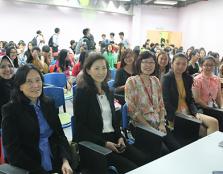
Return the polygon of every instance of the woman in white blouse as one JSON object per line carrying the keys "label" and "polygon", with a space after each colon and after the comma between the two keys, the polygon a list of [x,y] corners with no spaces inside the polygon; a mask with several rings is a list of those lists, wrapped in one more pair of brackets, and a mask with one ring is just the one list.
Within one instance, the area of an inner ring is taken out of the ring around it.
{"label": "woman in white blouse", "polygon": [[108,160],[110,164],[118,168],[119,173],[125,173],[136,168],[141,165],[143,165],[146,160],[146,156],[141,152],[132,146],[125,143],[125,140],[121,133],[119,125],[116,119],[115,114],[114,101],[112,96],[107,85],[107,81],[109,74],[108,68],[108,64],[103,56],[99,54],[95,53],[91,53],[85,62],[83,70],[82,82],[77,89],[77,91],[74,106],[75,113],[77,126],[77,141],[90,141],[107,148],[113,151]]}

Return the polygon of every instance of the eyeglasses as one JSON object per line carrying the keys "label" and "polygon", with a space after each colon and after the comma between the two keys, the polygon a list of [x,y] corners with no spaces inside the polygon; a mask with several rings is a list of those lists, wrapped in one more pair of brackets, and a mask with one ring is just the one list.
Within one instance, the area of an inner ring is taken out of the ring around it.
{"label": "eyeglasses", "polygon": [[210,67],[211,68],[215,66],[216,65],[210,64],[206,64],[202,66],[206,67]]}
{"label": "eyeglasses", "polygon": [[39,84],[43,83],[42,82],[42,79],[40,78],[36,78],[38,79],[31,79],[33,80],[29,79],[25,82],[28,86],[31,86],[36,83]]}
{"label": "eyeglasses", "polygon": [[1,64],[0,69],[12,68],[14,67],[10,64],[11,65],[2,65]]}
{"label": "eyeglasses", "polygon": [[142,60],[142,62],[141,63],[150,65],[154,65],[156,63],[153,61]]}

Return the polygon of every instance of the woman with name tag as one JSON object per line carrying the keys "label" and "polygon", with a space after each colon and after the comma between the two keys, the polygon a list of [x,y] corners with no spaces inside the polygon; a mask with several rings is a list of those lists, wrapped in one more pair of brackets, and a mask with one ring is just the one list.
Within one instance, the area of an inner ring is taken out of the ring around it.
{"label": "woman with name tag", "polygon": [[[169,151],[173,151],[179,148],[180,146],[173,136],[172,136],[170,132],[165,126],[165,118],[166,112],[163,101],[162,95],[162,91],[159,79],[155,75],[156,59],[155,54],[149,51],[145,51],[140,53],[138,58],[136,62],[136,69],[137,75],[135,76],[129,77],[126,83],[125,88],[125,99],[128,106],[128,113],[131,118],[131,122],[133,126],[132,129],[134,134],[134,125],[138,123],[150,127],[152,127],[167,134],[164,139],[164,143],[167,147]],[[144,142],[146,148],[146,143],[151,143],[149,139]],[[150,149],[144,149],[144,150],[148,154]]]}
{"label": "woman with name tag", "polygon": [[220,78],[213,73],[215,65],[216,65],[214,57],[210,56],[207,56],[202,59],[201,64],[202,72],[196,76],[195,76],[193,85],[192,89],[195,100],[196,103],[200,105],[204,112],[205,113],[209,115],[213,115],[214,117],[218,119],[221,132],[223,129],[223,120],[222,115],[223,111],[217,110],[210,110],[210,108],[221,108],[223,107],[221,89],[221,85]]}

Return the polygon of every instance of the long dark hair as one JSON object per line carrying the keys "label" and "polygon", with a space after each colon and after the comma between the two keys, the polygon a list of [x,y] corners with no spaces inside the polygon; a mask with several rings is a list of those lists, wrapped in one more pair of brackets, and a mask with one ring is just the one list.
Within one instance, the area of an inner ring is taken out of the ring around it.
{"label": "long dark hair", "polygon": [[90,70],[91,67],[95,61],[100,60],[104,60],[106,63],[107,70],[107,74],[105,79],[102,83],[102,89],[106,89],[107,87],[107,82],[109,78],[110,73],[109,72],[109,66],[106,60],[100,53],[92,52],[91,52],[85,61],[83,71],[83,85],[85,88],[86,86],[88,90],[92,90],[97,93],[98,93],[98,89],[97,88],[95,85],[94,81],[91,76],[87,73],[87,70]]}
{"label": "long dark hair", "polygon": [[[17,53],[17,49],[13,46],[9,46],[11,47],[7,47],[6,50],[6,54],[10,59],[10,53],[12,49],[16,50]],[[17,57],[13,60],[12,60],[15,68],[18,68],[19,67],[18,62],[18,57],[16,56]]]}
{"label": "long dark hair", "polygon": [[64,49],[63,49],[59,52],[58,56],[59,66],[61,69],[63,73],[65,71],[65,67],[66,69],[69,65],[69,60],[66,60],[66,58],[68,55],[68,50]]}
{"label": "long dark hair", "polygon": [[[28,56],[26,62],[28,63],[32,63],[33,59],[33,57],[31,53],[29,57]],[[31,51],[32,54],[34,50],[35,52],[35,50],[39,51],[39,54],[41,52],[40,48],[38,46],[34,46]]]}
{"label": "long dark hair", "polygon": [[158,78],[160,78],[161,73],[160,68],[160,66],[158,62],[159,57],[164,55],[165,56],[167,57],[168,61],[168,63],[165,68],[165,73],[167,73],[169,71],[170,67],[170,60],[169,56],[165,51],[161,51],[157,56],[157,62],[156,73]]}
{"label": "long dark hair", "polygon": [[[44,82],[42,74],[33,64],[26,64],[18,69],[15,75],[14,80],[14,86],[11,95],[11,100],[16,103],[30,103],[30,99],[26,97],[20,89],[20,86],[24,84],[26,82],[26,78],[29,72],[32,70],[36,71],[40,75],[42,82]],[[39,98],[43,98],[43,90],[42,88],[42,92]]]}

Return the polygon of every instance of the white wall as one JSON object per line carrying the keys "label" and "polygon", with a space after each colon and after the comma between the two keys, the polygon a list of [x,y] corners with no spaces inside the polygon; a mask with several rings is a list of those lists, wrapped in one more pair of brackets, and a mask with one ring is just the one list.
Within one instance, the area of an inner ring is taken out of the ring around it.
{"label": "white wall", "polygon": [[177,8],[163,9],[159,8],[161,7],[154,7],[142,6],[142,11],[141,30],[141,34],[142,32],[141,38],[141,42],[143,43],[145,42],[146,34],[148,30],[155,30],[174,31],[178,31],[178,27],[177,29],[178,23],[178,10]]}
{"label": "white wall", "polygon": [[208,51],[210,50],[219,52],[222,56],[223,52],[222,45],[223,36],[222,34],[223,22],[223,1],[221,0],[210,0],[208,1],[202,1],[198,3],[194,4],[191,5],[185,8],[180,8],[179,13],[178,30],[182,32],[183,34],[183,46],[186,48],[184,49],[188,48],[193,45],[197,48],[202,47],[203,47]]}
{"label": "white wall", "polygon": [[0,0],[0,17],[1,21],[0,40],[4,40],[8,41],[12,40],[18,42],[21,38],[26,42],[30,41],[34,37],[37,30],[40,29],[45,36],[47,43],[49,38],[54,32],[54,27],[59,27],[61,30],[60,38],[61,44],[65,48],[69,46],[69,41],[72,39],[79,40],[82,35],[83,28],[89,27],[92,33],[95,37],[96,41],[100,41],[102,32],[108,35],[110,32],[114,32],[118,40],[118,32],[123,31],[126,35],[127,38],[131,30],[131,16],[119,14],[99,12],[80,9],[64,7],[49,6],[47,5],[30,4],[19,2],[8,1],[4,0]]}
{"label": "white wall", "polygon": [[42,30],[48,43],[49,38],[54,32],[54,28],[57,27],[61,28],[61,42],[62,48],[68,47],[71,39],[79,40],[82,35],[82,29],[86,27],[90,27],[97,43],[101,38],[100,34],[104,33],[108,35],[111,31],[116,34],[116,38],[118,41],[118,33],[122,30],[131,43],[132,47],[143,44],[146,38],[146,32],[149,30],[179,31],[183,33],[183,41],[182,45],[185,49],[193,45],[197,48],[204,47],[208,50],[218,51],[222,55],[223,51],[221,47],[222,39],[221,31],[223,27],[223,15],[222,10],[223,4],[223,0],[215,0],[203,1],[190,5],[187,7],[178,9],[174,8],[168,9],[162,9],[154,7],[142,6],[137,6],[133,11],[133,16],[122,14],[99,12],[73,8],[33,4],[19,2],[15,2],[11,0],[0,0],[0,17],[1,21],[0,40],[4,40],[8,41],[13,40],[17,43],[21,38],[27,42],[31,40],[35,35],[36,30]]}

